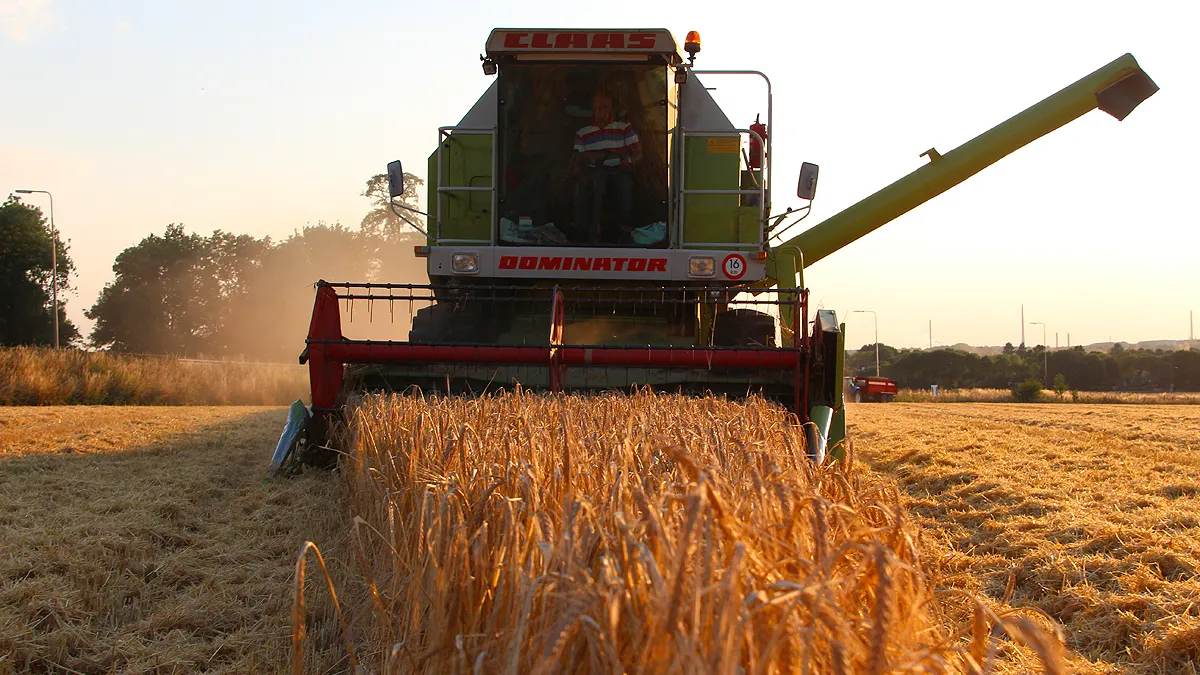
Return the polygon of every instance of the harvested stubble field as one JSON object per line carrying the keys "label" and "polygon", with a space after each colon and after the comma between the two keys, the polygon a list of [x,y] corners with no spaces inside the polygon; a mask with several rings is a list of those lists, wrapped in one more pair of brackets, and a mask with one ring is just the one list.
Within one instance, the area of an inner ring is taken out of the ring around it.
{"label": "harvested stubble field", "polygon": [[[312,474],[289,481],[265,481],[265,464],[287,413],[277,408],[0,407],[0,673],[109,673],[276,672],[288,666],[293,563],[301,542],[310,538],[335,553],[346,532],[343,487],[335,476]],[[310,604],[310,667],[314,673],[346,661],[331,603],[317,596]]]}
{"label": "harvested stubble field", "polygon": [[1200,406],[946,404],[937,406],[898,403],[887,405],[859,404],[848,409],[858,460],[899,483],[906,494],[904,503],[921,523],[929,562],[946,582],[985,595],[998,603],[1010,592],[1009,605],[1041,609],[1063,624],[1071,651],[1070,670],[1083,673],[1196,673],[1200,668],[1200,418]]}

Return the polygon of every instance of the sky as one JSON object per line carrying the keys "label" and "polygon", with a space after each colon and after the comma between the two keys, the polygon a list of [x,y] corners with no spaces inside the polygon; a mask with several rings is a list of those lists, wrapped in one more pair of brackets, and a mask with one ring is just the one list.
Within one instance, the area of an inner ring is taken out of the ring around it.
{"label": "sky", "polygon": [[[317,221],[357,225],[365,214],[364,182],[397,157],[419,174],[436,143],[436,127],[456,123],[490,83],[477,58],[492,27],[668,28],[678,37],[697,29],[704,40],[697,68],[765,70],[774,85],[775,208],[802,205],[788,196],[803,160],[822,166],[810,223],[817,223],[919,167],[930,146],[944,153],[1129,51],[1162,89],[1121,122],[1095,110],[807,269],[805,280],[815,304],[836,310],[848,323],[848,346],[875,340],[870,309],[877,313],[880,342],[902,347],[1021,342],[1021,318],[1046,323],[1047,343],[1188,339],[1189,311],[1200,313],[1200,224],[1193,197],[1200,174],[1200,52],[1194,45],[1200,2],[1020,2],[691,3],[638,7],[636,13],[612,11],[625,3],[414,3],[224,2],[0,0],[0,199],[18,188],[48,190],[55,196],[55,220],[79,269],[67,314],[87,331],[91,324],[81,315],[111,279],[117,253],[174,222],[205,235],[216,229],[278,239]],[[745,126],[766,109],[763,85],[726,77],[705,81],[733,122]],[[1042,326],[1026,325],[1026,344],[1042,343]],[[633,26],[612,23],[623,12]],[[43,194],[27,201],[45,207]]]}

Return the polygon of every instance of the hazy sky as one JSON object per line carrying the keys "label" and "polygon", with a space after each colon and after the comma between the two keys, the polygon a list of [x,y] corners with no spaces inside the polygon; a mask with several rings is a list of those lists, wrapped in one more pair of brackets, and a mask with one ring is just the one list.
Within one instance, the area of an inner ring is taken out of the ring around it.
{"label": "hazy sky", "polygon": [[[933,146],[943,153],[1128,51],[1163,89],[1120,123],[1097,110],[1002,161],[960,186],[808,269],[806,280],[815,301],[830,309],[877,309],[881,342],[901,346],[927,346],[930,319],[936,344],[1019,342],[1021,303],[1028,321],[1046,321],[1050,345],[1104,340],[1187,339],[1189,310],[1200,312],[1200,224],[1194,200],[1200,160],[1200,57],[1195,38],[1200,4],[1191,2],[706,3],[642,5],[627,14],[636,26],[702,32],[699,68],[765,70],[775,86],[776,207],[784,208],[802,160],[822,168],[814,224],[923,164],[920,153]],[[216,229],[278,238],[317,220],[357,225],[368,207],[360,194],[366,179],[397,157],[421,175],[439,126],[456,122],[489,84],[477,60],[492,27],[613,27],[614,9],[627,3],[434,3],[200,2],[0,0],[0,67],[5,95],[0,103],[0,199],[18,187],[54,192],[55,218],[80,269],[68,313],[88,331],[82,312],[111,278],[115,254],[175,221],[204,234]],[[711,78],[707,83],[736,124],[748,124],[766,105],[761,86]],[[872,341],[871,316],[849,315],[850,346]],[[1027,326],[1026,343],[1041,343],[1041,327]]]}

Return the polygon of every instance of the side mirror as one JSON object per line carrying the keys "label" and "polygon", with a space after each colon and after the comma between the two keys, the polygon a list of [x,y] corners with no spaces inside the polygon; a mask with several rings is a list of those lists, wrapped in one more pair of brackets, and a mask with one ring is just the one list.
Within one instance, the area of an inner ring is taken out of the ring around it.
{"label": "side mirror", "polygon": [[810,201],[814,199],[817,185],[819,170],[819,166],[808,162],[804,162],[801,168],[797,190],[797,197]]}
{"label": "side mirror", "polygon": [[389,197],[395,197],[402,195],[404,191],[404,173],[401,160],[394,160],[387,165],[387,170],[389,190]]}

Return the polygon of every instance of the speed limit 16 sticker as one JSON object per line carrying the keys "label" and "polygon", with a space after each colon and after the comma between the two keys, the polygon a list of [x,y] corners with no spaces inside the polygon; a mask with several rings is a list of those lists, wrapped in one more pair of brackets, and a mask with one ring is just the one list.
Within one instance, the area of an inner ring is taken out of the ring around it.
{"label": "speed limit 16 sticker", "polygon": [[745,273],[747,268],[746,261],[742,255],[738,254],[730,254],[724,258],[722,265],[722,269],[725,276],[730,279],[740,279]]}

